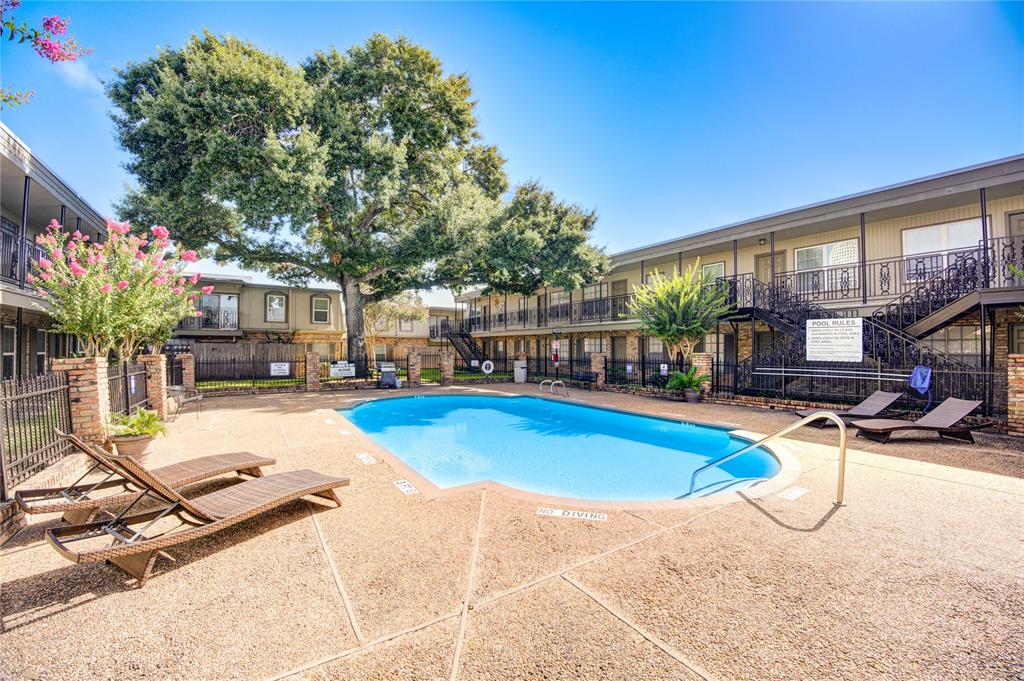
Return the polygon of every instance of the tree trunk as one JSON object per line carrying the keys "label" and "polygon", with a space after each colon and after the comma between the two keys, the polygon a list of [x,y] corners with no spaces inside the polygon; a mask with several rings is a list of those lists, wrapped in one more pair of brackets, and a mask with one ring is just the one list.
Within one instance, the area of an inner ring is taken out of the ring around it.
{"label": "tree trunk", "polygon": [[348,361],[356,362],[358,366],[367,360],[368,355],[365,337],[365,329],[364,310],[367,303],[366,297],[359,288],[359,280],[344,273],[340,281],[345,308],[345,320],[347,336]]}

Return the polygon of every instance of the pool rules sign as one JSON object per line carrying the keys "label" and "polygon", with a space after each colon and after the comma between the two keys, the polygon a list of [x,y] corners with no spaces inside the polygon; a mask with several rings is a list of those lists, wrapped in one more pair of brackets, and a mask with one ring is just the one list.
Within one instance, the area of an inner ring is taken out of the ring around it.
{"label": "pool rules sign", "polygon": [[863,358],[863,318],[810,319],[806,321],[806,361],[843,362],[861,362]]}

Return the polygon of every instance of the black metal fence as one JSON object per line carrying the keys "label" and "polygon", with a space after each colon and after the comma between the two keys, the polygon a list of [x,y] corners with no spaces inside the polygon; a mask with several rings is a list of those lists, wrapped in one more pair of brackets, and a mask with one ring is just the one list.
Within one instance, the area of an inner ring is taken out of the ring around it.
{"label": "black metal fence", "polygon": [[664,389],[671,372],[680,371],[685,372],[690,368],[690,364],[664,359],[647,357],[633,358],[616,358],[607,359],[605,373],[605,382],[610,385],[634,388],[655,389]]}
{"label": "black metal fence", "polygon": [[121,362],[115,365],[111,365],[108,370],[108,385],[110,405],[110,414],[115,415],[125,415],[133,413],[148,404],[147,391],[147,379],[145,365],[139,363]]}
{"label": "black metal fence", "polygon": [[[399,358],[388,360],[370,361],[365,358],[361,360],[321,360],[319,374],[320,386],[325,389],[338,389],[372,387],[409,387],[408,358]],[[393,385],[390,379],[391,373],[396,380]]]}
{"label": "black metal fence", "polygon": [[224,360],[196,360],[195,365],[195,384],[198,391],[206,392],[250,391],[254,392],[267,391],[297,390],[305,388],[305,357],[298,358],[266,360],[250,357]]}
{"label": "black metal fence", "polygon": [[597,379],[597,375],[593,370],[590,357],[560,357],[558,362],[554,362],[549,356],[527,359],[528,376],[527,380],[533,382],[543,381],[547,379],[560,380],[567,384],[582,388],[590,388]]}
{"label": "black metal fence", "polygon": [[179,386],[183,385],[183,370],[181,358],[175,354],[168,354],[166,357],[166,386]]}
{"label": "black metal fence", "polygon": [[0,382],[0,475],[0,500],[7,499],[11,489],[64,456],[71,448],[56,436],[55,429],[71,431],[70,399],[66,372],[52,372],[21,380]]}

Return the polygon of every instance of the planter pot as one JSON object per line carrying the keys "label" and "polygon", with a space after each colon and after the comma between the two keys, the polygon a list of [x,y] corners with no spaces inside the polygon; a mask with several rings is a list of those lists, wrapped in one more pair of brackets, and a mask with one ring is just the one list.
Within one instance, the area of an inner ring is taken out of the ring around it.
{"label": "planter pot", "polygon": [[699,403],[701,400],[700,392],[696,390],[690,389],[684,389],[685,400],[689,403]]}
{"label": "planter pot", "polygon": [[153,442],[155,438],[152,436],[140,435],[138,436],[117,436],[110,438],[116,448],[118,455],[128,456],[134,459],[142,465],[147,465],[153,453]]}

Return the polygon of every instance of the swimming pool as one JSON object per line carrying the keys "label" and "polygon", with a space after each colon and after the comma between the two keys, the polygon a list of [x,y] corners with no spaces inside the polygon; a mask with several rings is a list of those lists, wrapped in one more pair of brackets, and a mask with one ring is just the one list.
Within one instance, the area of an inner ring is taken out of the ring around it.
{"label": "swimming pool", "polygon": [[[586,499],[619,500],[674,500],[687,492],[693,472],[708,462],[750,444],[723,429],[538,398],[536,397],[466,396],[417,396],[374,400],[337,411],[420,474],[442,489],[487,480],[538,494]],[[734,491],[757,481],[728,482],[745,478],[770,478],[780,470],[779,461],[765,449],[757,448],[702,473],[697,481],[697,494],[709,494],[725,487]]]}

